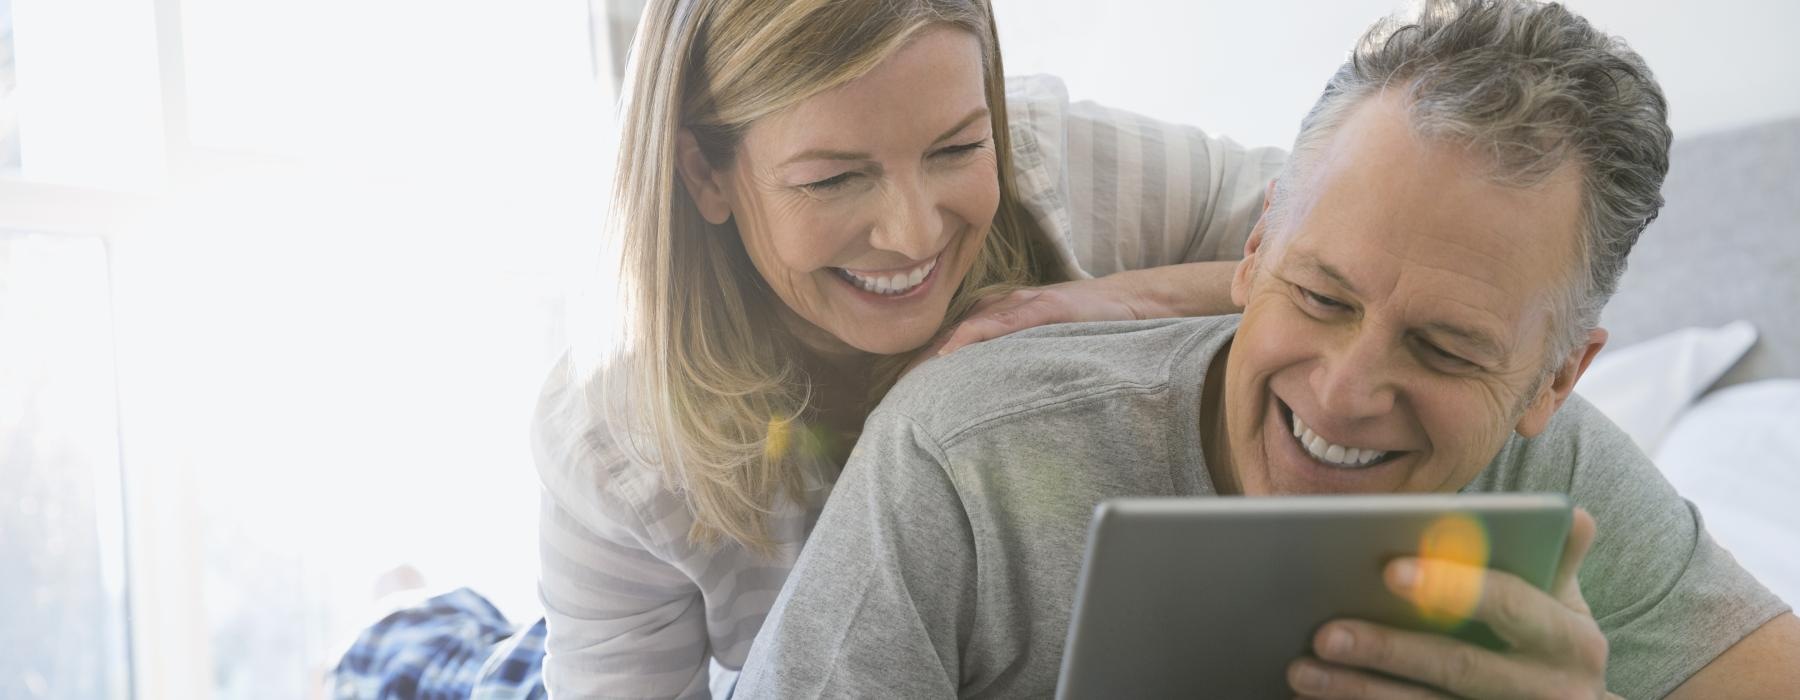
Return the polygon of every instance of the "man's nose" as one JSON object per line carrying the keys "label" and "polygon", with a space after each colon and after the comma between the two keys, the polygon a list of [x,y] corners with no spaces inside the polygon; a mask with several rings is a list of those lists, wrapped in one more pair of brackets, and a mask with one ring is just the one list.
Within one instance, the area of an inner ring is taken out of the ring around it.
{"label": "man's nose", "polygon": [[1329,352],[1312,374],[1315,395],[1321,409],[1340,419],[1364,418],[1386,414],[1394,408],[1395,389],[1391,381],[1388,343],[1368,332],[1358,331],[1348,344],[1333,352]]}
{"label": "man's nose", "polygon": [[875,223],[871,236],[871,246],[877,249],[896,252],[913,261],[921,261],[937,254],[946,223],[937,207],[937,197],[920,178],[896,179],[885,196],[884,211]]}

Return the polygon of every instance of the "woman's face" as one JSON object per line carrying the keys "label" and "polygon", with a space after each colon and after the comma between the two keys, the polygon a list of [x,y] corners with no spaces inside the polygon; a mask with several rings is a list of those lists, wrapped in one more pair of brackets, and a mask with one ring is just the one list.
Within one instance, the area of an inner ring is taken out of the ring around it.
{"label": "woman's face", "polygon": [[[978,38],[954,27],[926,29],[866,75],[751,124],[729,168],[711,172],[696,199],[709,219],[733,218],[752,263],[793,315],[788,318],[799,336],[820,351],[838,354],[852,349],[881,354],[901,353],[927,343],[942,323],[952,295],[976,259],[996,213],[999,197],[996,157]],[[683,156],[690,192],[697,191],[688,160]]]}

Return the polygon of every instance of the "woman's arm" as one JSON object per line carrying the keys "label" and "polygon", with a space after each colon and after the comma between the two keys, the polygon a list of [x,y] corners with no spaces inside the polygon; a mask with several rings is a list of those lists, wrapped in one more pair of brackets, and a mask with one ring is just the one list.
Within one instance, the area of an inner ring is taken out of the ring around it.
{"label": "woman's arm", "polygon": [[542,486],[539,517],[539,593],[547,621],[543,683],[554,698],[688,698],[708,696],[711,650],[705,619],[706,605],[697,583],[660,549],[667,535],[650,527],[643,516],[660,504],[641,495],[656,492],[634,483],[630,466],[605,440],[610,431],[598,430],[586,388],[567,355],[552,370],[541,393],[532,425],[533,456]]}
{"label": "woman's arm", "polygon": [[946,354],[966,345],[1042,325],[1089,321],[1127,320],[1231,314],[1240,310],[1229,299],[1229,284],[1237,263],[1223,261],[1174,264],[1140,270],[1130,270],[1103,277],[1015,291],[979,302],[976,308],[944,338],[936,354]]}
{"label": "woman's arm", "polygon": [[998,296],[984,301],[940,343],[940,353],[1035,326],[1055,323],[1215,315],[1237,312],[1229,297],[1229,282],[1246,241],[1264,209],[1264,195],[1285,160],[1285,152],[1272,148],[1249,149],[1191,126],[1172,124],[1090,103],[1070,104],[1060,82],[1044,76],[1009,81],[1009,116],[1014,122],[1016,160],[1023,202],[1057,242],[1066,259],[1090,278]]}
{"label": "woman's arm", "polygon": [[1066,150],[1045,149],[1043,163],[1061,161],[1066,184],[1067,231],[1063,232],[1075,262],[1087,276],[1097,277],[1183,263],[1240,259],[1246,241],[1263,211],[1268,186],[1285,162],[1286,153],[1276,148],[1247,148],[1229,139],[1188,125],[1170,123],[1088,102],[1070,104],[1062,123],[1066,136]]}
{"label": "woman's arm", "polygon": [[548,622],[544,666],[545,688],[557,697],[591,698],[606,697],[665,698],[707,697],[710,653],[704,615],[706,608],[695,584],[667,562],[621,538],[602,536],[579,522],[545,494],[540,517],[540,595]]}

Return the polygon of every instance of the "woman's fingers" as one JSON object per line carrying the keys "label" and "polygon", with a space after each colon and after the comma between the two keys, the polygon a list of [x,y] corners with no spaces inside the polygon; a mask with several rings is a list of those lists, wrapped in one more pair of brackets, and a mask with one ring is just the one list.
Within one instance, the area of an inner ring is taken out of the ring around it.
{"label": "woman's fingers", "polygon": [[979,306],[974,314],[956,326],[936,354],[945,355],[967,345],[992,339],[1037,326],[1068,321],[1067,309],[1046,301],[1056,297],[1047,297],[1037,290],[1023,290],[1006,295],[985,308]]}

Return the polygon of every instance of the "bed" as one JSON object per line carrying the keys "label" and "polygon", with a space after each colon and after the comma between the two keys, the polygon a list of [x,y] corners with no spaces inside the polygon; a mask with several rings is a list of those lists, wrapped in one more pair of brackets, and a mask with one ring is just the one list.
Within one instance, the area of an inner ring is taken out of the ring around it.
{"label": "bed", "polygon": [[1800,117],[1676,141],[1673,148],[1662,216],[1648,228],[1632,254],[1618,293],[1602,317],[1611,340],[1576,389],[1627,429],[1683,495],[1696,504],[1713,536],[1789,604],[1800,603],[1800,492],[1800,185]]}

